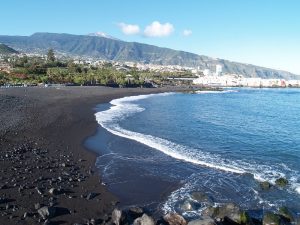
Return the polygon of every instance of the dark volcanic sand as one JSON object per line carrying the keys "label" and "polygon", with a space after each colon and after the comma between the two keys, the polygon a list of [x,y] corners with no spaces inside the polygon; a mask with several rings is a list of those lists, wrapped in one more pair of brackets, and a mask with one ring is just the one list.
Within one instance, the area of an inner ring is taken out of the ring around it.
{"label": "dark volcanic sand", "polygon": [[[56,215],[49,221],[59,224],[85,223],[92,218],[100,223],[108,217],[118,201],[101,183],[100,177],[95,167],[96,154],[85,149],[82,145],[84,139],[96,132],[97,126],[94,116],[93,107],[100,103],[106,103],[113,99],[124,96],[168,91],[172,89],[117,89],[102,87],[80,87],[42,88],[37,87],[33,88],[18,88],[0,89],[0,224],[40,224],[41,222],[34,204],[39,203],[46,206],[53,205],[56,209]],[[55,195],[48,193],[51,187],[57,189]],[[93,193],[91,199],[87,201],[86,197],[89,193]],[[26,219],[23,215],[27,212]]]}

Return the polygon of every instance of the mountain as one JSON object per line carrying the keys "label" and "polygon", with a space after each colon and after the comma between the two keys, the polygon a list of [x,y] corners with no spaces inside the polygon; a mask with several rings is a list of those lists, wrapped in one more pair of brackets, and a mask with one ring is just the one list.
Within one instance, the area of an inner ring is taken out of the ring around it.
{"label": "mountain", "polygon": [[276,70],[248,64],[239,63],[221,59],[215,59],[207,56],[199,55],[187,52],[174,50],[141,43],[121,41],[99,36],[79,35],[48,33],[36,33],[30,36],[12,36],[0,35],[0,42],[8,45],[16,49],[32,53],[41,52],[45,53],[49,48],[53,48],[56,51],[73,55],[99,58],[107,60],[124,61],[131,61],[156,64],[165,65],[177,65],[193,67],[198,67],[201,69],[210,69],[211,71],[215,71],[215,67],[218,63],[223,66],[223,72],[228,73],[240,74],[246,77],[277,78],[292,79],[300,79],[300,77],[294,74],[284,71]]}
{"label": "mountain", "polygon": [[88,36],[90,36],[101,37],[110,39],[115,40],[121,40],[114,37],[103,32],[96,32],[94,33],[89,33]]}
{"label": "mountain", "polygon": [[4,44],[1,44],[0,42],[0,55],[13,54],[18,54],[19,52],[12,48],[11,48],[8,46]]}

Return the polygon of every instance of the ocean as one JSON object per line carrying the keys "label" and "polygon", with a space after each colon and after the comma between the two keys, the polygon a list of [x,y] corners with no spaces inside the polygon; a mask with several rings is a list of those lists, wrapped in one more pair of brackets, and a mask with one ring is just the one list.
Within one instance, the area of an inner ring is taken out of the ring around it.
{"label": "ocean", "polygon": [[[165,212],[173,211],[184,214],[188,217],[197,217],[207,205],[203,204],[188,210],[183,210],[182,206],[186,200],[190,200],[193,192],[205,193],[215,204],[234,202],[246,210],[275,210],[281,206],[287,206],[296,213],[300,213],[300,89],[270,89],[236,88],[218,92],[199,92],[195,94],[179,93],[165,93],[126,97],[113,100],[108,104],[99,105],[96,109],[96,119],[100,126],[97,134],[85,141],[88,147],[100,153],[96,165],[101,172],[102,179],[113,192],[117,193],[130,205],[138,204],[153,205]],[[289,184],[283,188],[275,186],[275,180],[281,177],[287,178]],[[263,190],[260,186],[260,181],[269,181],[273,186],[268,190]]]}

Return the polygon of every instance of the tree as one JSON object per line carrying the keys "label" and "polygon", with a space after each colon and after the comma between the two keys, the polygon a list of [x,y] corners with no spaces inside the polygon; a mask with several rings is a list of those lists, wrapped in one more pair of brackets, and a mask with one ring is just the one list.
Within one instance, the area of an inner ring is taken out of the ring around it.
{"label": "tree", "polygon": [[47,55],[47,61],[50,62],[54,62],[55,61],[55,57],[54,50],[53,49],[49,49]]}

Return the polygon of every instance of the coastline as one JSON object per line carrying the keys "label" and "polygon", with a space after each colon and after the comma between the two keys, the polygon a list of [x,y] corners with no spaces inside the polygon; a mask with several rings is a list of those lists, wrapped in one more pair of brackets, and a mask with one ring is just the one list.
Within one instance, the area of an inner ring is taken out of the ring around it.
{"label": "coastline", "polygon": [[[131,186],[136,186],[143,185],[142,181],[138,183],[134,181],[132,181],[132,173],[129,174],[124,172],[119,173],[120,169],[119,163],[124,163],[120,162],[123,160],[125,164],[127,161],[127,165],[131,161],[133,162],[135,158],[130,156],[129,154],[135,155],[142,156],[148,159],[147,155],[143,154],[138,154],[143,152],[139,152],[134,149],[138,149],[141,147],[135,147],[140,143],[144,143],[146,146],[142,147],[145,152],[149,152],[152,150],[150,149],[145,149],[147,145],[149,146],[149,141],[146,143],[142,142],[139,135],[136,136],[132,131],[136,131],[132,126],[128,125],[131,123],[137,125],[137,124],[141,127],[145,126],[145,124],[140,122],[141,118],[148,118],[151,113],[145,114],[139,118],[137,120],[137,118],[121,125],[123,127],[126,127],[125,130],[120,129],[117,125],[113,123],[114,119],[109,116],[109,115],[115,115],[111,113],[116,111],[117,117],[121,118],[125,121],[123,117],[120,113],[122,110],[122,99],[117,99],[111,102],[111,104],[115,106],[116,109],[111,110],[110,114],[109,113],[109,106],[105,105],[103,107],[100,107],[98,113],[96,113],[96,118],[98,114],[99,118],[98,122],[102,127],[104,123],[104,128],[101,130],[107,130],[109,134],[110,133],[114,134],[119,137],[117,138],[116,138],[108,140],[108,143],[114,143],[109,149],[113,151],[109,152],[110,151],[104,152],[107,156],[103,157],[105,159],[102,159],[100,163],[100,167],[104,168],[104,175],[106,172],[106,166],[108,166],[108,168],[112,168],[112,167],[116,168],[115,170],[111,169],[108,169],[107,174],[113,174],[112,178],[111,180],[107,180],[109,184],[114,183],[112,184],[118,183],[120,189],[121,186],[121,192],[126,192],[123,187],[123,183],[130,182],[134,182],[132,183],[136,184]],[[257,188],[259,192],[266,192],[268,191],[264,190],[264,185],[272,189],[277,185],[277,181],[274,183],[265,182],[261,180],[257,179],[255,179],[255,189],[251,189],[255,192],[256,188]],[[127,144],[123,145],[119,143],[123,143],[126,141],[121,141],[119,140],[117,144],[115,139],[125,139],[123,138],[130,139],[131,139],[135,142],[130,145],[131,150],[132,151],[128,152],[124,150],[128,148]],[[191,200],[190,199],[185,201],[183,206],[189,208],[194,203],[193,201],[189,202]],[[244,207],[243,210],[247,210],[256,208],[256,206],[252,206],[248,208],[243,205],[244,204],[236,203],[239,207]],[[260,207],[262,208],[256,209],[259,215],[260,220],[263,215],[264,207]],[[147,108],[147,104],[138,104],[142,108],[146,108],[145,112],[150,110]],[[171,208],[166,209],[168,210],[162,210],[165,211],[159,215],[161,215],[165,213],[174,210]],[[249,178],[251,178],[247,175],[251,173],[242,172],[246,175],[244,177],[246,181]],[[139,168],[135,166],[137,165],[133,163],[131,163],[134,165],[130,166],[129,166],[131,170],[129,171],[132,172],[132,168]],[[130,109],[129,112],[133,111],[132,107],[128,106],[126,103],[123,105]],[[141,99],[139,98],[133,97],[131,99],[133,102],[137,99]],[[223,202],[216,202],[216,204],[221,204],[219,205],[226,204]],[[182,209],[181,209],[177,210],[174,211],[179,212],[180,215]],[[116,146],[122,146],[122,148],[120,149],[116,148]],[[129,99],[125,98],[124,101],[129,101],[130,103],[130,99]],[[128,177],[128,179],[123,179],[124,175]],[[102,134],[106,132],[100,131],[98,132]],[[111,156],[113,157],[108,156],[109,155],[116,155],[115,157]],[[143,204],[136,204],[139,206],[143,206]],[[269,208],[265,210],[270,210],[271,211],[275,209],[269,209]],[[108,124],[105,123],[106,119],[108,122]],[[198,193],[197,194],[201,195],[204,193]],[[154,130],[157,130],[157,125]],[[134,175],[138,173],[134,172],[133,172]],[[105,162],[106,161],[109,163],[105,164]],[[182,203],[178,202],[180,204],[182,204],[183,200],[182,199]],[[278,205],[276,206],[280,207],[282,206]],[[208,92],[204,92],[203,94],[207,93]],[[174,195],[176,199],[177,196]],[[149,135],[146,137],[149,138]],[[216,92],[212,92],[213,94]],[[150,105],[152,104],[148,104],[148,106]],[[134,127],[138,127],[138,126],[134,126]],[[98,135],[98,139],[99,137],[100,135]],[[115,150],[114,152],[113,150],[114,148]],[[116,159],[120,158],[120,160]],[[148,175],[146,174],[144,173],[144,175]],[[148,207],[145,208],[149,209]],[[154,102],[157,103],[157,101]],[[118,119],[115,120],[118,121]],[[113,128],[116,127],[116,129]],[[142,170],[141,173],[143,173]],[[103,118],[105,119],[100,119]],[[107,136],[109,135],[104,135]],[[145,167],[146,169],[146,164]],[[234,171],[229,171],[232,172]],[[117,172],[118,174],[115,173]],[[192,193],[194,192],[189,192]],[[236,201],[231,201],[234,202]]]}
{"label": "coastline", "polygon": [[[148,89],[118,89],[103,87],[72,87],[50,88],[34,88],[13,88],[0,90],[1,106],[1,126],[0,131],[1,145],[1,181],[2,185],[0,190],[1,204],[5,210],[1,211],[0,224],[36,224],[40,222],[34,204],[39,203],[46,206],[50,202],[53,207],[62,210],[52,218],[51,222],[64,224],[83,223],[87,220],[94,219],[105,221],[119,200],[106,190],[105,186],[101,185],[101,177],[94,166],[97,154],[86,149],[83,145],[84,140],[96,132],[98,125],[95,121],[93,107],[101,103],[107,103],[113,99],[131,95],[147,94],[182,90],[178,88]],[[60,193],[53,195],[48,192],[51,187],[58,189]],[[21,158],[16,149],[21,149],[26,157]],[[42,155],[33,155],[37,150],[46,150]],[[87,200],[89,194],[93,195],[92,199]],[[69,174],[64,177],[60,174]],[[16,168],[15,171],[9,168]],[[26,169],[22,168],[22,163]]]}

